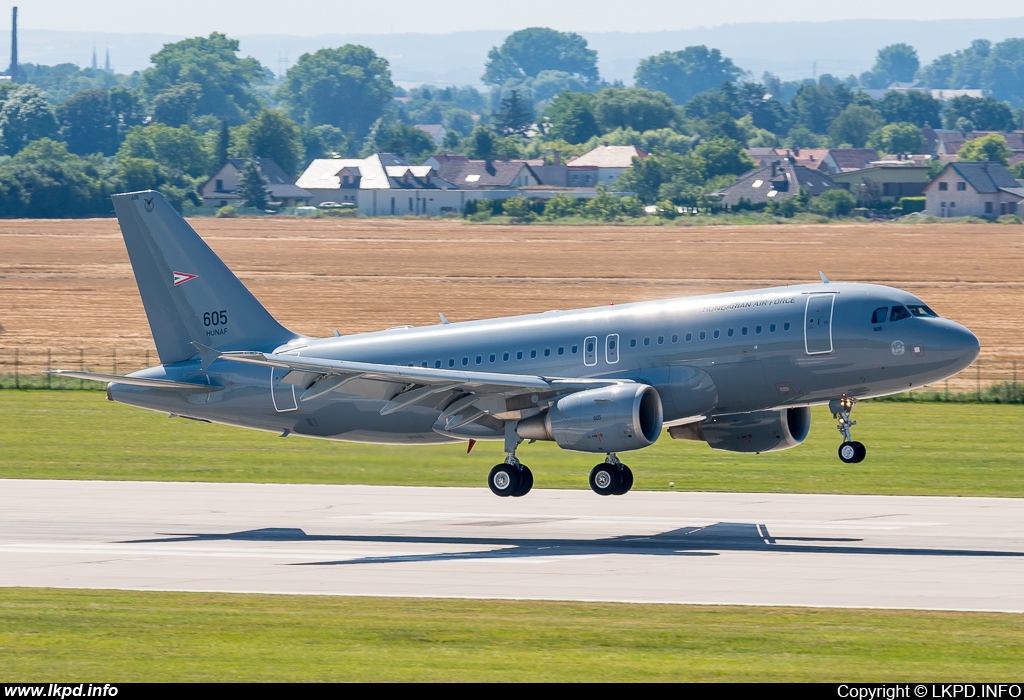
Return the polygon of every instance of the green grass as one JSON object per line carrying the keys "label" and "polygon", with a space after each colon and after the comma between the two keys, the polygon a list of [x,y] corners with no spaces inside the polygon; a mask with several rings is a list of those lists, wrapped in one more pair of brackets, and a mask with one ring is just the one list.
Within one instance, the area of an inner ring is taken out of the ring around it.
{"label": "green grass", "polygon": [[497,601],[432,600],[31,589],[0,589],[0,665],[5,682],[68,680],[91,682],[165,681],[783,681],[1019,681],[1024,667],[1024,637],[1020,633],[1021,616],[1012,614]]}
{"label": "green grass", "polygon": [[[467,456],[465,445],[417,447],[367,445],[288,437],[190,421],[107,402],[101,392],[0,391],[0,478],[85,479],[482,486],[489,467],[502,460],[501,443],[481,443]],[[868,457],[861,465],[843,465],[835,455],[840,438],[826,409],[815,409],[810,437],[802,446],[786,451],[756,456],[713,451],[703,443],[670,440],[666,434],[651,448],[623,455],[635,472],[637,489],[668,490],[671,481],[677,490],[942,495],[1024,496],[1024,473],[1019,428],[1024,420],[1024,406],[924,403],[864,402],[855,409],[855,437],[868,445]],[[518,454],[534,471],[537,488],[587,488],[587,474],[599,457],[562,451],[552,444],[523,445]]]}

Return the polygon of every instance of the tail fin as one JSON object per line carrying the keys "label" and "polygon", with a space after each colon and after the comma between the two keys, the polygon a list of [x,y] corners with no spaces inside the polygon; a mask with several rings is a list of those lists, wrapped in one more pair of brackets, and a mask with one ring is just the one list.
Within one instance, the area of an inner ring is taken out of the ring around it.
{"label": "tail fin", "polygon": [[165,364],[186,360],[198,353],[193,342],[220,350],[271,349],[298,337],[277,322],[180,215],[155,191],[117,194],[112,197],[117,216],[161,362]]}

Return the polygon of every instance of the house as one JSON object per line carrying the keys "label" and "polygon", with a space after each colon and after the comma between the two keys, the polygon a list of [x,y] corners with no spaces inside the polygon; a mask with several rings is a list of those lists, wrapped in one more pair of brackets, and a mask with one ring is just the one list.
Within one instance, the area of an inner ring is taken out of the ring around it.
{"label": "house", "polygon": [[452,161],[442,164],[438,171],[441,177],[460,189],[476,190],[483,189],[513,189],[537,186],[541,183],[529,164],[524,161],[488,160],[479,160]]}
{"label": "house", "polygon": [[813,197],[832,189],[837,189],[838,185],[825,173],[794,163],[788,159],[779,159],[767,165],[754,169],[743,175],[734,184],[708,195],[717,198],[722,205],[735,206],[743,201],[752,205],[763,204],[788,199],[796,196],[801,188],[805,188]]}
{"label": "house", "polygon": [[441,145],[448,130],[442,124],[416,124],[415,128],[425,132],[430,136],[436,145]]}
{"label": "house", "polygon": [[645,159],[648,153],[634,146],[616,146],[600,145],[589,152],[568,161],[568,185],[574,187],[595,187],[599,184],[609,188],[613,187],[620,176],[632,167],[633,158]]}
{"label": "house", "polygon": [[[247,159],[236,158],[230,159],[208,180],[197,189],[205,207],[221,207],[230,204],[240,204],[240,198],[237,193],[241,171],[245,166]],[[270,206],[279,207],[293,207],[307,205],[312,197],[311,193],[300,187],[271,159],[257,158],[256,162],[270,183],[268,189]]]}
{"label": "house", "polygon": [[848,149],[829,149],[826,153],[817,169],[831,175],[865,169],[871,162],[879,160],[879,155],[875,149],[865,148],[850,148]]}
{"label": "house", "polygon": [[443,164],[450,162],[466,162],[470,159],[463,155],[451,155],[445,152],[445,153],[430,156],[424,161],[423,165],[428,165],[435,170],[439,170]]}
{"label": "house", "polygon": [[926,206],[925,213],[941,217],[961,217],[972,216],[992,219],[1002,215],[1019,213],[1019,202],[1024,199],[1024,184],[1014,178],[1010,172],[1000,164],[988,162],[954,162],[948,164],[925,188]]}
{"label": "house", "polygon": [[836,184],[850,191],[860,201],[869,201],[895,202],[904,197],[914,197],[921,196],[929,182],[929,167],[925,165],[917,165],[915,159],[901,161],[875,161],[865,168],[837,173],[830,176]]}

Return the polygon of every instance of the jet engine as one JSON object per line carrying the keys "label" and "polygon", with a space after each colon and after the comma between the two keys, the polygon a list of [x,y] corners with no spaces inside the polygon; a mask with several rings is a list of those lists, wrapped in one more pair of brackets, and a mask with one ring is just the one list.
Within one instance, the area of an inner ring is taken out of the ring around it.
{"label": "jet engine", "polygon": [[555,402],[547,411],[520,421],[517,426],[517,434],[523,439],[555,441],[562,448],[583,452],[605,453],[635,450],[652,445],[660,437],[663,421],[663,410],[659,392],[649,385],[629,383],[587,390],[565,396]]}
{"label": "jet engine", "polygon": [[799,407],[720,416],[700,422],[670,427],[669,433],[672,438],[705,441],[714,449],[746,453],[758,453],[784,450],[797,446],[806,439],[810,426],[811,416],[809,407]]}

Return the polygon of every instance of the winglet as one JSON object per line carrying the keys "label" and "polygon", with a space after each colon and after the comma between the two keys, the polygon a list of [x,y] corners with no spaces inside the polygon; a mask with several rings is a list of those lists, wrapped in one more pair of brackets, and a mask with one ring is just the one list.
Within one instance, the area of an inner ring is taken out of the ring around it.
{"label": "winglet", "polygon": [[830,282],[829,280],[824,273],[825,272],[819,271],[819,273],[822,283],[827,284],[831,283]]}
{"label": "winglet", "polygon": [[192,341],[191,344],[200,352],[201,358],[201,367],[202,371],[206,371],[212,363],[222,355],[222,352],[208,346]]}
{"label": "winglet", "polygon": [[439,312],[439,316],[442,324],[444,325],[448,325],[450,323],[448,319],[444,316],[444,314]]}

